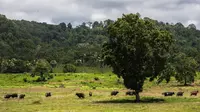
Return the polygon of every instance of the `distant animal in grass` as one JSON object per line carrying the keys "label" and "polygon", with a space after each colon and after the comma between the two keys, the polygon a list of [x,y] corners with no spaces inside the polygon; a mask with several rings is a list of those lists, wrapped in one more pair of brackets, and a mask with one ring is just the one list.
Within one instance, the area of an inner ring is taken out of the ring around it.
{"label": "distant animal in grass", "polygon": [[7,94],[3,97],[6,99],[13,98],[17,98],[18,96],[18,94],[17,93],[13,93],[11,94]]}
{"label": "distant animal in grass", "polygon": [[76,93],[76,96],[78,96],[78,98],[85,98],[85,94],[83,93]]}
{"label": "distant animal in grass", "polygon": [[8,94],[4,95],[4,98],[7,99],[11,98],[11,94]]}
{"label": "distant animal in grass", "polygon": [[18,94],[17,93],[14,93],[10,94],[12,98],[18,98]]}
{"label": "distant animal in grass", "polygon": [[185,92],[177,92],[177,94],[175,95],[179,96],[183,96],[183,93]]}
{"label": "distant animal in grass", "polygon": [[120,92],[118,91],[112,91],[111,94],[111,96],[115,96]]}
{"label": "distant animal in grass", "polygon": [[132,96],[136,94],[135,91],[134,91],[130,90],[132,91],[128,91],[127,90],[126,95]]}
{"label": "distant animal in grass", "polygon": [[91,97],[92,96],[92,92],[89,92],[89,96]]}
{"label": "distant animal in grass", "polygon": [[19,97],[19,99],[24,99],[25,95],[26,94],[20,94]]}
{"label": "distant animal in grass", "polygon": [[97,81],[100,79],[97,77],[95,77],[94,80]]}
{"label": "distant animal in grass", "polygon": [[46,98],[47,97],[51,97],[52,96],[51,92],[46,92],[48,93],[45,93]]}
{"label": "distant animal in grass", "polygon": [[163,93],[162,94],[162,95],[167,96],[172,96],[176,93],[172,92],[165,92]]}
{"label": "distant animal in grass", "polygon": [[190,95],[190,96],[194,96],[192,95],[196,96],[198,93],[198,91],[192,91]]}

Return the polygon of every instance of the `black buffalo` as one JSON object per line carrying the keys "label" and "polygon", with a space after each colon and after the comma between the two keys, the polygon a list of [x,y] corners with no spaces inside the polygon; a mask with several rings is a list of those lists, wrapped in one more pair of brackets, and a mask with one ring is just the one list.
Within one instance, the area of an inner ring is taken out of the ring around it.
{"label": "black buffalo", "polygon": [[183,93],[185,92],[177,92],[177,94],[175,95],[179,96],[183,96]]}
{"label": "black buffalo", "polygon": [[13,98],[18,98],[18,94],[16,93],[10,93],[12,94],[7,94],[3,97],[6,99]]}
{"label": "black buffalo", "polygon": [[176,93],[172,92],[165,92],[163,93],[162,94],[162,95],[167,96],[172,96]]}
{"label": "black buffalo", "polygon": [[45,94],[46,97],[51,97],[51,95],[52,97],[51,92],[48,92],[46,93]]}
{"label": "black buffalo", "polygon": [[12,98],[18,98],[18,94],[17,93],[14,93],[10,94]]}
{"label": "black buffalo", "polygon": [[92,92],[89,92],[89,96],[92,96]]}
{"label": "black buffalo", "polygon": [[77,96],[80,98],[85,98],[85,97],[84,93],[76,93],[76,97]]}
{"label": "black buffalo", "polygon": [[112,91],[111,94],[111,96],[115,96],[120,92],[116,91]]}
{"label": "black buffalo", "polygon": [[7,99],[11,98],[11,94],[7,94],[3,97],[6,99]]}
{"label": "black buffalo", "polygon": [[20,94],[19,97],[19,99],[24,99],[25,95],[26,94]]}

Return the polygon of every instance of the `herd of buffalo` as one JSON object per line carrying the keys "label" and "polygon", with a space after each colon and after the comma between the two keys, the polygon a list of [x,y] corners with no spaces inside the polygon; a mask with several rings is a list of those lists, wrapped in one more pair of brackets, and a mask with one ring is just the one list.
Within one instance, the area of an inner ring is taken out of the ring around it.
{"label": "herd of buffalo", "polygon": [[26,94],[22,94],[18,95],[17,93],[13,93],[11,94],[6,94],[4,97],[5,99],[14,98],[24,99],[25,95]]}
{"label": "herd of buffalo", "polygon": [[[163,92],[162,95],[167,96],[172,96],[176,93],[172,92]],[[136,94],[135,91],[128,91],[124,94],[127,95],[132,96]],[[83,93],[76,93],[76,96],[79,98],[85,98],[85,94]],[[196,96],[198,93],[198,91],[192,91],[190,94],[190,96],[194,96],[192,95]],[[115,96],[120,92],[118,91],[112,91],[111,94],[111,96]],[[177,94],[175,95],[179,96],[183,96],[184,92],[177,92]],[[89,96],[92,96],[92,92],[89,92]]]}
{"label": "herd of buffalo", "polygon": [[[12,93],[10,94],[6,94],[4,97],[5,99],[14,98],[24,99],[25,98],[25,94],[19,94],[19,95],[16,93]],[[51,92],[48,92],[46,93],[45,94],[46,97],[51,97]]]}
{"label": "herd of buffalo", "polygon": [[[4,97],[5,99],[14,98],[24,99],[25,95],[26,94],[20,94],[18,95],[17,93],[13,93],[11,94],[6,94]],[[176,93],[174,92],[163,92],[162,95],[167,96],[172,96]],[[85,98],[85,94],[83,93],[76,93],[75,95],[79,98]],[[135,95],[135,91],[127,91],[126,94],[127,95],[131,96]],[[192,95],[196,96],[198,93],[198,91],[192,91],[190,94],[190,96],[194,96]],[[115,96],[120,92],[118,91],[112,91],[111,94],[111,96]],[[52,96],[51,92],[47,92],[46,94],[45,92],[45,97],[51,97]],[[178,92],[177,91],[176,96],[183,96],[184,92]],[[91,97],[92,96],[92,92],[89,92],[89,96]]]}
{"label": "herd of buffalo", "polygon": [[[162,94],[162,95],[167,96],[172,96],[176,93],[172,92],[165,92],[163,93]],[[192,91],[190,94],[190,96],[194,96],[192,95],[196,96],[198,93],[198,91]],[[183,96],[184,92],[177,92],[176,96]]]}

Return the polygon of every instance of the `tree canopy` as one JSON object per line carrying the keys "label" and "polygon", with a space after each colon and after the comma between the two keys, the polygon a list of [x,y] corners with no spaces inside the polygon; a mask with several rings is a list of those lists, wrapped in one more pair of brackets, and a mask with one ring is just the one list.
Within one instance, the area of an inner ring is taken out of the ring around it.
{"label": "tree canopy", "polygon": [[196,75],[198,65],[195,59],[191,57],[186,56],[184,53],[180,53],[175,57],[174,61],[175,60],[174,64],[176,71],[175,77],[177,80],[178,81],[182,83],[184,83],[184,85],[188,85],[186,84],[189,83],[194,82],[194,79]]}
{"label": "tree canopy", "polygon": [[139,14],[127,14],[129,15],[124,15],[108,27],[109,41],[103,45],[103,57],[105,61],[105,64],[109,65],[113,68],[113,72],[124,79],[124,84],[128,89],[132,89],[136,91],[136,96],[137,102],[139,99],[139,91],[141,93],[144,82],[147,77],[156,78],[164,68],[167,59],[169,55],[169,49],[172,43],[172,35],[168,31],[156,29],[156,25],[149,20],[142,19]]}
{"label": "tree canopy", "polygon": [[52,76],[52,75],[49,74],[51,70],[51,65],[48,63],[49,62],[44,59],[39,59],[41,60],[36,61],[35,66],[33,70],[33,73],[30,75],[34,76],[38,76],[40,77],[36,80],[39,81],[45,81],[53,77]]}

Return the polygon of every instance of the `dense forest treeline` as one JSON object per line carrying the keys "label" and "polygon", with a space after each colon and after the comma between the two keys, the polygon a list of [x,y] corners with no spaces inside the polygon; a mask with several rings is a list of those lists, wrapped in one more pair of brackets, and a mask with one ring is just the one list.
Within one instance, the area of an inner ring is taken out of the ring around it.
{"label": "dense forest treeline", "polygon": [[[28,67],[30,63],[34,63],[35,60],[40,59],[46,59],[49,63],[53,60],[60,64],[73,64],[79,66],[99,66],[102,62],[101,56],[101,52],[102,46],[104,42],[108,41],[107,31],[107,27],[115,21],[109,19],[104,21],[85,22],[78,26],[72,27],[72,23],[61,23],[57,25],[53,25],[45,23],[39,23],[34,21],[18,20],[13,20],[7,19],[5,15],[0,15],[0,56],[1,72],[6,72],[3,67],[3,65],[7,59],[6,63],[8,64],[14,61],[16,65],[26,67],[25,71],[28,71],[32,68]],[[193,23],[186,27],[180,23],[172,24],[162,22],[145,17],[144,19],[148,19],[155,23],[158,28],[171,32],[174,38],[174,51],[181,52],[185,54],[186,56],[194,58],[198,62],[200,63],[200,31],[196,29],[196,27]],[[21,68],[16,68],[15,72],[24,72],[19,70]]]}
{"label": "dense forest treeline", "polygon": [[0,48],[1,50],[0,57],[8,59],[13,58],[25,60],[46,59],[49,61],[51,60],[55,60],[60,63],[73,63],[79,60],[84,60],[84,63],[88,65],[95,65],[97,60],[96,60],[99,55],[101,48],[102,43],[106,40],[105,24],[97,22],[91,23],[92,27],[93,28],[89,28],[85,23],[73,29],[70,22],[67,26],[65,23],[61,23],[58,25],[49,25],[45,23],[38,23],[33,21],[31,22],[23,20],[20,21],[16,20],[8,20],[5,16],[1,15],[0,18]]}

